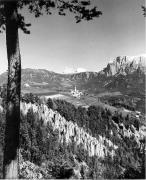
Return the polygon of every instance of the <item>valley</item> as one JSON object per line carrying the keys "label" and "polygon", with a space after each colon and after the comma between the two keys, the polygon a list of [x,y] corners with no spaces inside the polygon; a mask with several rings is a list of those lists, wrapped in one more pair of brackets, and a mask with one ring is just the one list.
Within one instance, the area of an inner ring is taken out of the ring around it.
{"label": "valley", "polygon": [[[20,174],[21,178],[45,178],[49,179],[56,178],[79,178],[77,179],[87,178],[94,179],[101,178],[105,179],[110,178],[118,178],[122,179],[129,178],[144,178],[144,172],[145,141],[146,133],[145,110],[145,68],[141,62],[142,58],[130,60],[124,57],[118,57],[100,72],[85,72],[73,74],[58,74],[47,70],[25,69],[22,70],[22,75],[21,116],[21,121],[20,136],[21,140],[20,149]],[[4,127],[5,123],[6,91],[6,78],[7,74],[3,73],[0,77],[0,119],[1,117],[0,126],[1,130],[0,137],[0,163],[3,157],[2,152]],[[2,170],[0,168],[0,175]]]}
{"label": "valley", "polygon": [[34,180],[57,179],[68,179],[72,180],[77,179],[102,180],[123,179],[146,179],[146,52],[145,41],[146,5],[143,0],[30,0],[32,1],[22,0],[8,1],[0,0],[0,179],[30,179]]}

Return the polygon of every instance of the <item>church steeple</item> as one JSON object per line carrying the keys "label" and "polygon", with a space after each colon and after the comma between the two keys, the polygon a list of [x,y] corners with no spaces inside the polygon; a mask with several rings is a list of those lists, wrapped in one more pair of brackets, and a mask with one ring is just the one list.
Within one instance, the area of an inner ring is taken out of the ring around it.
{"label": "church steeple", "polygon": [[75,85],[75,87],[75,93],[77,90]]}

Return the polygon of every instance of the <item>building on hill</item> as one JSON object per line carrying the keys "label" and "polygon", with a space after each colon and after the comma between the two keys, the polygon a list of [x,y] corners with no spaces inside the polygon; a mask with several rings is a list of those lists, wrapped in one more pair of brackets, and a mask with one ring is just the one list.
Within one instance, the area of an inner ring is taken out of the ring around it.
{"label": "building on hill", "polygon": [[78,90],[77,91],[76,85],[74,90],[71,90],[71,95],[76,98],[79,98],[80,100],[80,98],[83,94],[83,92],[82,92]]}

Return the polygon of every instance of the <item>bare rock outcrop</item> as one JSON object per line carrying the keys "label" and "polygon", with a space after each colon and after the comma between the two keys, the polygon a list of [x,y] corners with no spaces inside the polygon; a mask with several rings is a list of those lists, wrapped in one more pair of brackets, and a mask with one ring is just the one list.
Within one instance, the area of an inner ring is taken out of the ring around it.
{"label": "bare rock outcrop", "polygon": [[119,57],[121,56],[117,57],[114,61],[108,63],[107,67],[102,71],[106,76],[113,76],[117,74],[121,74],[125,75],[133,73],[134,71],[141,72],[139,71],[144,72],[146,71],[146,63],[145,65],[146,57],[144,56],[128,57],[129,56]]}
{"label": "bare rock outcrop", "polygon": [[[46,124],[49,123],[52,125],[54,131],[55,130],[57,129],[59,132],[59,140],[62,144],[64,140],[65,140],[67,144],[70,143],[75,142],[77,146],[78,145],[82,145],[84,148],[88,153],[90,157],[95,155],[102,158],[109,154],[112,158],[115,154],[115,150],[119,147],[112,143],[109,139],[108,139],[99,135],[99,137],[98,139],[94,137],[93,137],[82,128],[77,125],[77,124],[70,121],[68,121],[58,113],[58,112],[48,108],[47,106],[43,104],[39,106],[35,104],[28,103],[21,103],[21,110],[24,115],[26,115],[29,109],[32,109],[33,111],[38,113],[40,119],[42,119]],[[109,146],[111,150],[109,152]]]}

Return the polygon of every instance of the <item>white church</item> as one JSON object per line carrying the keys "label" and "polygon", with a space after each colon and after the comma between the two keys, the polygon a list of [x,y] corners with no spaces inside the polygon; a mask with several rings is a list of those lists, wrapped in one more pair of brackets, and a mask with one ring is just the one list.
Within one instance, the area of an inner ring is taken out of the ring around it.
{"label": "white church", "polygon": [[81,91],[77,90],[76,85],[74,90],[71,90],[71,95],[76,98],[79,98],[80,100],[80,98],[83,94]]}

